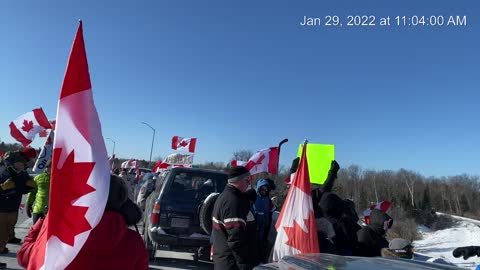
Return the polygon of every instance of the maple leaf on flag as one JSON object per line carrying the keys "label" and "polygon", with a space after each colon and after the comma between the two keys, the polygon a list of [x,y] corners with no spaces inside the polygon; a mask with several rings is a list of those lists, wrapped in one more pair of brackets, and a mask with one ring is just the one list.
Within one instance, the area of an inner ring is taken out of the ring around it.
{"label": "maple leaf on flag", "polygon": [[23,122],[22,130],[25,130],[23,131],[28,132],[33,129],[34,123],[33,125],[33,121],[29,121],[25,120]]}
{"label": "maple leaf on flag", "polygon": [[263,154],[262,154],[255,163],[256,164],[262,164],[263,160],[265,159],[265,155]]}
{"label": "maple leaf on flag", "polygon": [[[85,217],[88,207],[82,206],[76,206],[72,204],[79,198],[96,190],[86,183],[94,167],[95,163],[91,162],[74,162],[74,150],[68,155],[62,167],[52,166],[52,177],[50,197],[49,217],[50,221],[47,233],[47,239],[51,236],[56,236],[64,243],[73,246],[75,236],[83,232],[90,230],[91,226]],[[53,160],[52,164],[57,164],[61,155],[62,148],[55,148],[53,154]]]}
{"label": "maple leaf on flag", "polygon": [[188,144],[188,142],[183,140],[183,142],[182,140],[179,144],[179,146],[184,147],[186,147]]}
{"label": "maple leaf on flag", "polygon": [[[284,243],[298,250],[302,253],[308,253],[312,251],[308,248],[308,246],[303,243],[306,239],[309,239],[313,237],[318,237],[314,234],[311,234],[311,231],[305,232],[295,219],[293,222],[293,227],[284,227],[284,229],[288,237],[288,241]],[[308,219],[304,219],[304,224],[309,225],[307,224],[314,223],[314,216],[311,214]],[[308,226],[307,225],[307,230],[312,227]]]}

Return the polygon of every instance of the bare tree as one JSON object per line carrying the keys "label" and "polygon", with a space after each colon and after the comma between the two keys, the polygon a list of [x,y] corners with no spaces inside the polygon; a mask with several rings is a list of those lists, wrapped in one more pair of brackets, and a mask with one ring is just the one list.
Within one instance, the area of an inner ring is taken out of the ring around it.
{"label": "bare tree", "polygon": [[253,151],[249,150],[238,150],[233,152],[233,160],[246,161],[248,161],[253,155],[254,154]]}

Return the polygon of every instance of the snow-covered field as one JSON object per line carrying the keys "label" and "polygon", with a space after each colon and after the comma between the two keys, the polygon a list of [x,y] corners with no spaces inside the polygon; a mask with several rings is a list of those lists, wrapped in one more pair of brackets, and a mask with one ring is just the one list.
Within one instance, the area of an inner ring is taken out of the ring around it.
{"label": "snow-covered field", "polygon": [[453,263],[457,266],[469,269],[475,269],[476,265],[480,265],[480,258],[475,256],[470,258],[467,260],[463,260],[463,258],[457,258],[453,257],[452,252],[456,247],[465,246],[480,246],[480,221],[456,216],[451,216],[458,220],[458,224],[451,228],[434,232],[425,227],[419,226],[418,228],[422,235],[423,239],[413,243],[416,253],[435,258],[443,258]]}

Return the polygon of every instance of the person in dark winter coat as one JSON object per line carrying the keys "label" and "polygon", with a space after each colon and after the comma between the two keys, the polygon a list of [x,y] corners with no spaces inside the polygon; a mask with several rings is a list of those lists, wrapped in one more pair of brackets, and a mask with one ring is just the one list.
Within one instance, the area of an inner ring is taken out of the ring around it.
{"label": "person in dark winter coat", "polygon": [[36,151],[31,148],[27,148],[21,151],[9,151],[2,157],[1,164],[2,171],[0,174],[0,253],[8,253],[9,251],[5,244],[10,243],[20,243],[21,239],[15,237],[14,232],[15,225],[17,222],[19,206],[20,206],[23,194],[30,192],[36,186],[33,180],[26,171],[27,167],[31,164],[36,155]]}
{"label": "person in dark winter coat", "polygon": [[393,224],[393,219],[387,214],[378,209],[373,209],[370,215],[370,224],[364,227],[358,231],[357,235],[359,244],[360,256],[370,257],[381,256],[381,248],[388,248],[389,244],[385,237],[386,233],[391,227]]}
{"label": "person in dark winter coat", "polygon": [[[323,217],[327,219],[332,225],[335,232],[335,236],[333,239],[337,254],[342,255],[351,256],[357,254],[358,247],[357,232],[362,228],[357,224],[358,218],[355,212],[353,201],[341,199],[336,193],[328,192],[323,194],[319,205],[322,212]],[[356,215],[351,215],[353,211]]]}
{"label": "person in dark winter coat", "polygon": [[337,251],[334,242],[335,235],[335,231],[332,224],[328,219],[323,217],[324,218],[320,218],[316,219],[317,234],[319,246],[320,248],[320,253],[337,254]]}
{"label": "person in dark winter coat", "polygon": [[254,211],[255,219],[257,226],[257,231],[259,242],[259,257],[262,264],[267,262],[268,249],[267,251],[267,238],[271,220],[271,212],[273,209],[273,205],[269,196],[271,184],[269,180],[265,179],[260,179],[257,183],[257,189],[256,187],[257,194],[256,201],[254,205]]}
{"label": "person in dark winter coat", "polygon": [[324,183],[320,188],[312,188],[312,199],[314,210],[315,217],[318,218],[322,217],[322,212],[319,205],[323,195],[326,193],[331,192],[333,188],[336,177],[337,179],[337,174],[340,168],[339,164],[334,160],[332,160],[330,170],[329,170],[327,178]]}
{"label": "person in dark winter coat", "polygon": [[250,175],[249,170],[242,166],[231,167],[228,179],[228,183],[224,190],[216,200],[212,214],[213,257],[214,264],[214,268],[218,270],[237,270],[252,269],[253,265],[250,264],[248,256],[248,238],[246,230],[246,221],[249,208],[244,193],[247,189],[250,183],[249,177]]}
{"label": "person in dark winter coat", "polygon": [[[147,270],[149,266],[149,261],[148,254],[141,236],[136,232],[127,227],[134,225],[140,221],[142,217],[142,213],[139,207],[128,198],[128,190],[122,179],[115,175],[111,175],[109,195],[104,213],[99,223],[91,232],[83,247],[75,258],[66,269],[71,270],[99,269],[112,270],[122,269]],[[42,238],[46,233],[47,226],[43,226],[44,219],[40,218],[31,229],[27,235],[23,244],[17,254],[17,260],[20,266],[26,268],[29,266],[33,269],[39,269],[40,265],[35,265],[36,261],[29,258],[35,258],[40,255],[42,249],[38,245],[42,243],[36,239]]]}
{"label": "person in dark winter coat", "polygon": [[250,189],[245,192],[245,196],[248,203],[248,207],[249,211],[247,215],[246,222],[246,230],[248,241],[248,257],[249,261],[248,264],[254,266],[258,265],[260,263],[259,248],[261,240],[260,240],[257,228],[257,224],[255,219],[254,210],[254,205],[257,199],[257,193],[255,189]]}

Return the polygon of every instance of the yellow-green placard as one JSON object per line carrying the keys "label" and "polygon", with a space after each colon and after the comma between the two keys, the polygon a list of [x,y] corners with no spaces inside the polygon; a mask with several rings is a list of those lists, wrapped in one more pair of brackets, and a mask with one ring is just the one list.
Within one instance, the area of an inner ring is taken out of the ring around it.
{"label": "yellow-green placard", "polygon": [[[334,154],[334,145],[330,144],[317,144],[307,143],[307,158],[310,180],[311,183],[318,184],[323,184],[327,178],[329,169],[331,165],[331,161],[335,159]],[[298,157],[302,158],[301,157],[303,147],[301,143],[298,150]]]}

